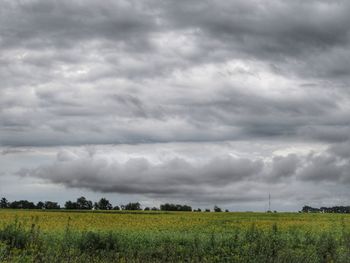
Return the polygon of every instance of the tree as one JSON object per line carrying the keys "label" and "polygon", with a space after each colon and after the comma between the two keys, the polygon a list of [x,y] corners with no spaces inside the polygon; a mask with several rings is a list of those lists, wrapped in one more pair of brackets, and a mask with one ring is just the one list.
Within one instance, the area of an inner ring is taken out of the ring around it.
{"label": "tree", "polygon": [[125,205],[124,210],[143,210],[141,209],[141,205],[138,201],[137,203],[127,203],[129,204]]}
{"label": "tree", "polygon": [[67,201],[64,206],[65,206],[65,209],[69,209],[70,210],[74,209],[78,209],[77,204],[76,202],[68,201]]}
{"label": "tree", "polygon": [[119,206],[115,206],[114,208],[113,206],[113,210],[120,210],[120,207]]}
{"label": "tree", "polygon": [[77,203],[77,207],[78,209],[87,210],[91,210],[93,207],[92,201],[88,200],[84,197],[83,196],[79,198],[78,198],[76,202]]}
{"label": "tree", "polygon": [[44,208],[47,209],[60,209],[60,204],[59,206],[57,202],[47,201],[46,201],[44,205]]}
{"label": "tree", "polygon": [[192,211],[192,207],[187,205],[183,205],[181,210],[179,211],[187,211],[191,212]]}
{"label": "tree", "polygon": [[92,201],[88,200],[84,197],[83,196],[78,198],[76,202],[68,201],[65,204],[65,208],[68,209],[74,209],[87,210],[91,210],[93,208],[93,204]]}
{"label": "tree", "polygon": [[39,209],[43,209],[45,205],[42,201],[40,201],[36,204],[36,208]]}
{"label": "tree", "polygon": [[150,208],[149,207],[145,207],[144,210],[145,211],[150,211]]}
{"label": "tree", "polygon": [[104,210],[111,210],[112,208],[112,206],[110,202],[105,198],[101,198],[98,202],[94,204],[95,209]]}
{"label": "tree", "polygon": [[22,200],[18,201],[15,201],[11,203],[10,203],[9,207],[15,209],[35,209],[36,207],[34,203],[32,202],[30,202],[26,200]]}
{"label": "tree", "polygon": [[192,211],[192,210],[191,206],[185,205],[175,204],[171,204],[168,203],[160,205],[160,210],[165,211]]}
{"label": "tree", "polygon": [[222,212],[222,209],[219,207],[215,205],[214,208],[214,212]]}
{"label": "tree", "polygon": [[9,208],[9,204],[10,205],[7,199],[3,197],[0,201],[0,208]]}
{"label": "tree", "polygon": [[302,208],[302,212],[307,213],[321,212],[320,211],[320,209],[311,207],[309,206],[305,206]]}

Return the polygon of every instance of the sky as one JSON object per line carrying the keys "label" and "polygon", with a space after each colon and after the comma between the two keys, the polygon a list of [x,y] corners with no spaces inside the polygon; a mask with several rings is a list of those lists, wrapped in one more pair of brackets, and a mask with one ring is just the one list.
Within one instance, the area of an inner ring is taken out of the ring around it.
{"label": "sky", "polygon": [[271,210],[298,211],[305,205],[319,206],[350,205],[350,57],[350,1],[294,0],[214,0],[210,1],[136,0],[95,1],[91,0],[0,0],[0,194],[11,201],[21,199],[58,201],[61,205],[82,195],[93,200],[106,196],[114,205],[138,201],[145,207],[167,202],[188,204],[194,207],[211,208],[215,205],[235,211],[265,211],[268,207],[268,196],[271,195]]}

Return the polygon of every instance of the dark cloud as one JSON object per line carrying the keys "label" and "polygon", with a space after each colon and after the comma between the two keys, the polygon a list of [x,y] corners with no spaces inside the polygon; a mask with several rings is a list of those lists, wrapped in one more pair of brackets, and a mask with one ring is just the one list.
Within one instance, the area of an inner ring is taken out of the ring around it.
{"label": "dark cloud", "polygon": [[[207,159],[198,162],[180,154],[157,162],[150,159],[151,151],[129,157],[125,160],[101,158],[60,151],[55,164],[39,163],[23,166],[29,175],[74,188],[80,187],[97,191],[180,197],[185,196],[201,201],[207,194],[216,200],[258,201],[271,187],[281,199],[291,202],[281,189],[295,183],[293,190],[303,184],[347,184],[349,163],[348,143],[350,139],[349,106],[350,101],[349,86],[350,45],[349,38],[350,6],[347,1],[260,1],[256,0],[214,1],[103,1],[3,1],[0,16],[0,144],[2,157],[11,159],[11,167],[15,166],[12,157],[24,155],[21,149],[50,146],[55,151],[72,146],[123,144],[137,145],[137,151],[142,148],[141,144],[156,145],[163,143],[171,145],[185,143],[193,156],[206,155]],[[223,146],[232,142],[243,142],[253,145],[248,153],[240,146],[234,149],[234,155]],[[203,153],[193,146],[194,141],[203,146],[213,141],[219,147]],[[321,193],[314,187],[308,198],[315,200]]]}
{"label": "dark cloud", "polygon": [[221,1],[204,2],[199,5],[195,0],[180,4],[169,0],[165,5],[164,21],[170,21],[167,25],[173,25],[177,30],[188,29],[196,29],[198,46],[209,51],[209,55],[216,57],[220,54],[228,59],[233,56],[238,57],[243,56],[252,59],[261,59],[272,63],[287,74],[291,71],[305,76],[346,77],[348,67],[339,67],[338,65],[348,65],[349,28],[348,28],[350,5],[345,1],[337,1],[333,2],[325,1],[290,1],[234,1],[234,4]]}
{"label": "dark cloud", "polygon": [[254,161],[242,158],[237,158],[230,156],[221,156],[215,157],[207,161],[196,162],[190,161],[181,157],[174,158],[158,163],[154,163],[143,157],[131,158],[124,162],[116,161],[108,162],[108,159],[85,152],[79,154],[67,151],[62,151],[57,154],[57,158],[55,163],[51,165],[42,166],[35,169],[24,169],[19,172],[20,175],[41,178],[54,183],[62,184],[68,187],[79,188],[86,188],[95,191],[105,192],[124,193],[144,194],[156,196],[180,196],[192,198],[197,198],[196,195],[208,195],[207,200],[211,199],[213,194],[215,195],[219,188],[224,188],[235,183],[245,181],[250,181],[257,177],[264,164],[260,161]]}
{"label": "dark cloud", "polygon": [[[144,3],[138,3],[135,1],[109,1],[102,3],[94,1],[81,2],[61,1],[62,2],[50,1],[41,1],[17,2],[5,1],[1,17],[3,36],[1,44],[5,47],[21,46],[35,49],[44,47],[69,48],[83,41],[92,41],[101,39],[124,42],[129,39],[128,44],[133,43],[135,44],[147,38],[141,37],[153,28],[155,22],[151,12],[147,13]],[[22,16],[18,20],[18,15]]]}
{"label": "dark cloud", "polygon": [[275,178],[273,179],[287,177],[291,177],[295,175],[297,169],[300,164],[300,160],[298,156],[295,154],[289,154],[289,155],[285,157],[279,156],[273,158],[272,165],[272,170],[271,175]]}
{"label": "dark cloud", "polygon": [[1,155],[19,155],[17,154],[32,152],[32,149],[29,148],[25,149],[21,148],[17,148],[9,147],[10,148],[6,148],[0,151]]}
{"label": "dark cloud", "polygon": [[[96,2],[45,1],[13,2],[5,1],[1,14],[1,41],[0,76],[2,80],[0,91],[0,123],[3,135],[0,144],[9,146],[72,145],[89,144],[188,141],[214,141],[269,137],[319,140],[330,142],[348,139],[347,105],[349,98],[345,90],[348,59],[348,3],[341,1],[332,3],[316,1],[302,2],[269,1],[263,4],[258,1],[235,1],[229,4],[223,1],[199,2],[111,1],[102,3]],[[303,83],[313,81],[312,87]]]}
{"label": "dark cloud", "polygon": [[303,165],[299,171],[297,176],[301,179],[307,181],[312,181],[317,183],[328,182],[339,184],[348,184],[350,181],[350,175],[349,171],[350,167],[350,159],[345,148],[349,145],[349,141],[344,143],[332,145],[327,151],[320,153],[311,153],[304,161]]}
{"label": "dark cloud", "polygon": [[195,202],[212,202],[217,201],[228,202],[248,202],[253,200],[257,201],[265,196],[267,191],[271,191],[282,198],[289,196],[288,185],[298,188],[310,187],[309,182],[315,187],[325,182],[333,185],[350,183],[350,177],[348,172],[350,167],[350,159],[331,154],[335,148],[330,148],[319,153],[311,152],[305,155],[288,154],[284,156],[276,155],[272,159],[266,158],[250,159],[242,157],[235,157],[229,154],[216,154],[209,153],[207,158],[202,158],[191,159],[190,154],[181,154],[178,150],[175,157],[163,151],[164,159],[159,159],[160,155],[156,154],[158,160],[154,160],[149,154],[139,153],[134,157],[130,156],[116,159],[116,153],[91,149],[86,149],[78,151],[64,150],[58,152],[56,159],[53,163],[35,168],[19,170],[18,174],[24,177],[40,178],[51,183],[63,185],[69,188],[83,188],[98,192],[128,194],[139,194],[160,199],[173,198]]}
{"label": "dark cloud", "polygon": [[[2,145],[48,145],[98,143],[109,143],[159,141],[235,140],[244,137],[303,136],[325,141],[346,140],[347,123],[340,119],[335,124],[344,130],[344,136],[339,135],[339,129],[333,131],[329,123],[335,115],[344,113],[339,104],[348,102],[333,99],[342,95],[336,92],[326,91],[326,84],[317,84],[314,88],[296,87],[299,82],[285,80],[277,75],[268,77],[277,78],[274,89],[293,90],[300,94],[285,97],[281,91],[272,97],[267,93],[258,91],[265,75],[269,72],[271,63],[290,70],[292,74],[297,73],[299,67],[288,61],[292,55],[295,59],[305,61],[314,59],[312,48],[324,54],[324,48],[347,47],[347,30],[344,6],[317,2],[290,4],[284,2],[262,5],[255,2],[236,2],[230,6],[223,2],[185,3],[166,2],[157,6],[152,2],[126,2],[120,1],[101,4],[92,1],[88,4],[65,2],[35,2],[21,3],[6,2],[8,8],[3,10],[3,40],[12,43],[4,46],[9,52],[2,59],[4,63],[0,73],[4,80],[1,103],[2,108],[0,121],[5,134],[2,139]],[[154,123],[164,126],[160,134],[156,131],[148,132],[146,127],[154,127]],[[275,45],[268,56],[263,56],[266,44]],[[136,41],[141,45],[133,50],[126,50],[119,42],[130,48]],[[236,60],[242,65],[231,66],[219,63]],[[141,128],[129,124],[141,118]],[[336,15],[323,15],[326,6]],[[217,50],[222,53],[218,58],[209,54]],[[180,69],[180,84],[173,74]],[[209,64],[218,64],[218,68],[201,67]],[[250,78],[249,83],[244,83],[241,76]],[[201,128],[206,126],[207,132],[201,135]],[[174,126],[179,126],[185,133],[178,132]],[[189,76],[181,71],[189,69]],[[251,59],[263,64],[252,64]],[[13,17],[22,17],[12,23]],[[33,44],[45,48],[38,50]],[[325,65],[314,61],[312,65]],[[296,51],[302,54],[301,58],[297,55]],[[192,55],[201,57],[196,60]],[[203,75],[203,79],[195,79]]]}

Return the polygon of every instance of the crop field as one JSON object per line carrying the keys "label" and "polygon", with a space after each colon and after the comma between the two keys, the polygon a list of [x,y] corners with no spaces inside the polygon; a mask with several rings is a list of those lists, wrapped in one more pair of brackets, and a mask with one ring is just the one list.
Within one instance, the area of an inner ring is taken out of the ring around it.
{"label": "crop field", "polygon": [[344,214],[280,213],[242,213],[170,212],[146,212],[122,211],[118,212],[62,211],[14,210],[0,209],[0,262],[350,262],[350,215]]}

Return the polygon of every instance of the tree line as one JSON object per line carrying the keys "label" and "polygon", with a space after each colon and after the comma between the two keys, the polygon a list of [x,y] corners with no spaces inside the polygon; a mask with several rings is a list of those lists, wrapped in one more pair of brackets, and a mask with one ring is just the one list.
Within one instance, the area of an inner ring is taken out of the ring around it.
{"label": "tree line", "polygon": [[350,206],[342,206],[324,207],[316,208],[309,206],[304,206],[301,211],[305,213],[350,213]]}
{"label": "tree line", "polygon": [[[105,198],[102,198],[98,201],[93,203],[92,201],[87,199],[83,196],[82,196],[73,201],[66,201],[63,208],[57,202],[47,201],[40,201],[36,204],[27,200],[22,200],[10,202],[4,197],[0,200],[0,208],[15,209],[55,209],[78,210],[133,210],[156,211],[188,211],[201,212],[202,210],[198,208],[193,210],[191,206],[178,204],[166,203],[159,206],[161,207],[145,207],[144,210],[139,202],[132,203],[132,202],[125,205],[119,205],[113,206],[109,200]],[[214,206],[213,212],[222,212],[222,209],[217,206]],[[210,212],[210,209],[205,209],[204,212]],[[225,212],[229,212],[226,209]]]}

